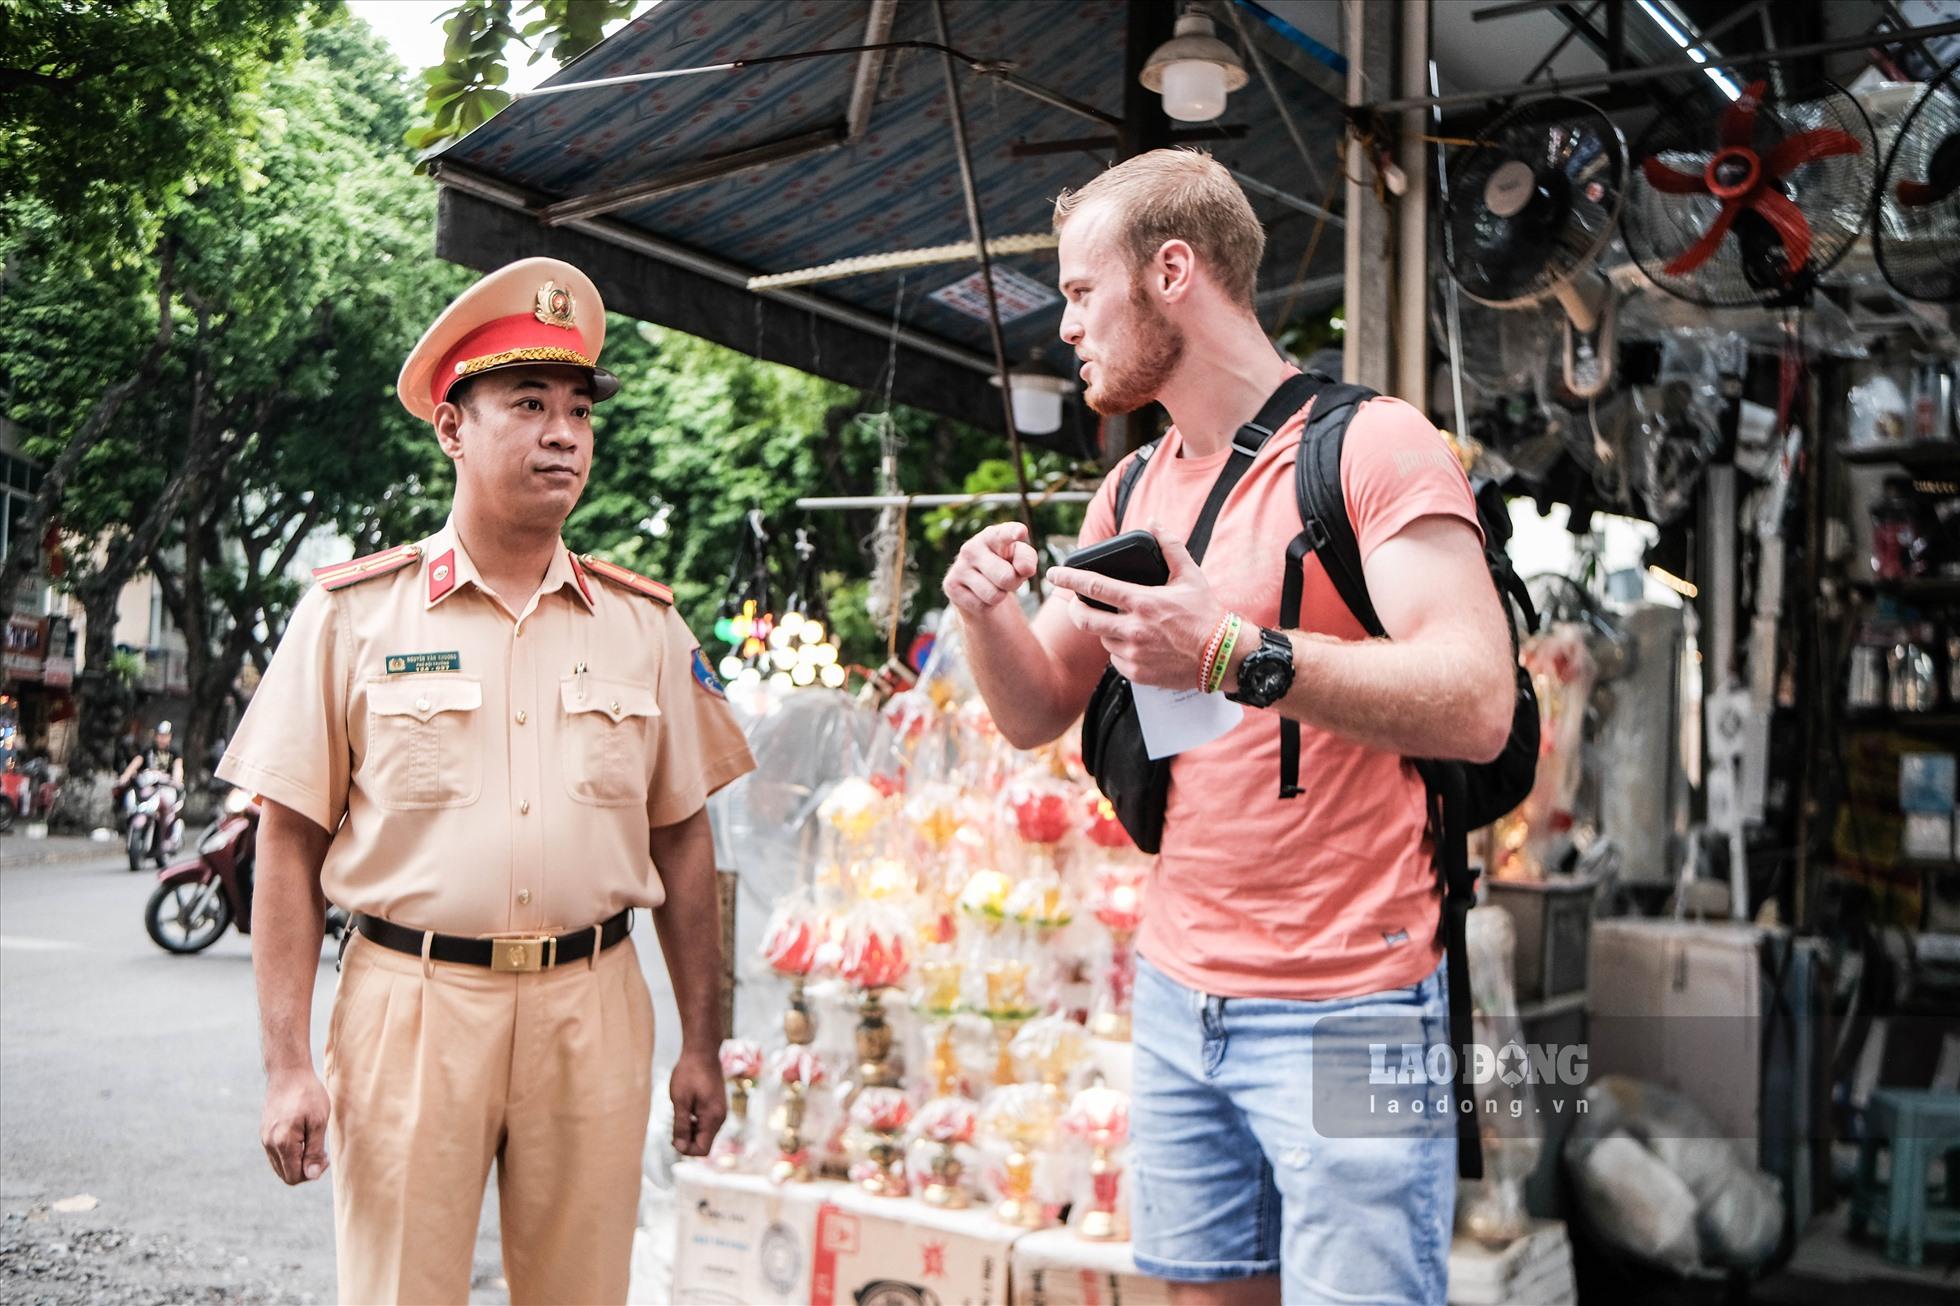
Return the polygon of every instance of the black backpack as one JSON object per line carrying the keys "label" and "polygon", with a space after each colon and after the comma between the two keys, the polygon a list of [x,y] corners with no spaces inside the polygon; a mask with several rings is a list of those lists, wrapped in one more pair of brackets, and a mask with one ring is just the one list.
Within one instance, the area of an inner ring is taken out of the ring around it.
{"label": "black backpack", "polygon": [[[1516,809],[1533,787],[1539,748],[1539,709],[1529,674],[1520,663],[1515,670],[1517,688],[1511,732],[1499,756],[1486,764],[1436,759],[1411,759],[1426,787],[1438,886],[1443,900],[1437,934],[1445,948],[1448,971],[1451,1041],[1457,1052],[1456,1089],[1460,1103],[1474,1103],[1467,1045],[1474,1040],[1464,924],[1476,893],[1476,872],[1468,863],[1467,835]],[[1306,373],[1314,408],[1300,435],[1296,461],[1296,492],[1304,529],[1288,546],[1279,623],[1286,630],[1299,629],[1306,553],[1316,553],[1336,591],[1370,637],[1386,637],[1366,588],[1358,542],[1347,514],[1340,474],[1342,451],[1349,423],[1361,404],[1379,395],[1367,387],[1339,383],[1318,373]],[[1473,486],[1488,567],[1501,601],[1516,604],[1527,632],[1537,628],[1537,612],[1504,551],[1512,530],[1500,491],[1488,481]],[[1476,1111],[1456,1109],[1460,1173],[1465,1179],[1483,1177]],[[1282,718],[1280,797],[1299,796],[1300,723]],[[1134,486],[1160,442],[1152,441],[1125,468],[1114,495],[1114,533],[1122,530],[1123,516]],[[1519,651],[1520,637],[1516,622],[1511,623],[1514,655]]]}

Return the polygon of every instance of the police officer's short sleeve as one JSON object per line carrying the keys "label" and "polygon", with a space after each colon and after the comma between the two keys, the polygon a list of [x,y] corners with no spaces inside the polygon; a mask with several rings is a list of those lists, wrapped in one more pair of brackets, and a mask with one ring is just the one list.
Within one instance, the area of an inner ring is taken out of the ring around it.
{"label": "police officer's short sleeve", "polygon": [[656,758],[647,807],[647,823],[653,828],[678,823],[700,810],[709,795],[756,767],[745,736],[725,697],[724,691],[684,620],[670,609],[664,616],[664,664],[660,682],[660,718]]}
{"label": "police officer's short sleeve", "polygon": [[331,833],[339,826],[346,808],[352,762],[347,726],[349,632],[345,616],[333,594],[318,585],[302,597],[216,773],[219,778],[294,810]]}

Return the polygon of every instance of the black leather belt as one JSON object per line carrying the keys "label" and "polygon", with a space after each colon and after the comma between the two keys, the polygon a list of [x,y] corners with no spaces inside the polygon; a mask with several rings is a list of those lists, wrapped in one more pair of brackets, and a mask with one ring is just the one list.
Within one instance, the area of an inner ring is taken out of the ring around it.
{"label": "black leather belt", "polygon": [[475,937],[434,934],[402,926],[360,913],[353,918],[353,928],[370,940],[392,950],[418,957],[426,955],[431,960],[484,967],[500,973],[534,972],[592,957],[596,940],[599,951],[611,948],[631,933],[632,909],[624,909],[598,927],[554,936],[543,934]]}

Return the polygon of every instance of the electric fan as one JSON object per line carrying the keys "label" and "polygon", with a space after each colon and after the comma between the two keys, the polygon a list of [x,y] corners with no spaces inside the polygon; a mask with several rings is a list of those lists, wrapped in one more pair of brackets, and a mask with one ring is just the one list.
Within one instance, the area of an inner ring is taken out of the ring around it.
{"label": "electric fan", "polygon": [[1934,78],[1903,119],[1886,162],[1872,239],[1878,264],[1888,283],[1902,295],[1919,301],[1944,302],[1960,299],[1960,97],[1959,61],[1955,61]]}
{"label": "electric fan", "polygon": [[1705,306],[1783,305],[1801,302],[1819,277],[1850,249],[1871,211],[1876,183],[1876,150],[1870,123],[1855,99],[1834,84],[1814,98],[1778,103],[1763,80],[1751,82],[1740,97],[1716,114],[1664,111],[1641,136],[1622,224],[1629,253],[1652,281],[1674,295]]}
{"label": "electric fan", "polygon": [[1493,307],[1513,308],[1553,296],[1565,308],[1564,377],[1567,388],[1583,398],[1601,393],[1611,376],[1615,298],[1610,285],[1592,264],[1611,237],[1626,187],[1626,150],[1617,128],[1595,106],[1571,98],[1546,98],[1517,107],[1494,122],[1450,169],[1450,197],[1443,224],[1443,256],[1454,278],[1468,295]]}

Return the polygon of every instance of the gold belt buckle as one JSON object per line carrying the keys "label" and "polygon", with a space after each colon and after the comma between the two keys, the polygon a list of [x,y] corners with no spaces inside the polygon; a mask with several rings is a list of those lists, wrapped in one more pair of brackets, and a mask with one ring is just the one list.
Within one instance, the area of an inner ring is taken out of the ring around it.
{"label": "gold belt buckle", "polygon": [[557,937],[545,935],[491,937],[492,951],[491,970],[496,973],[533,973],[556,965]]}

